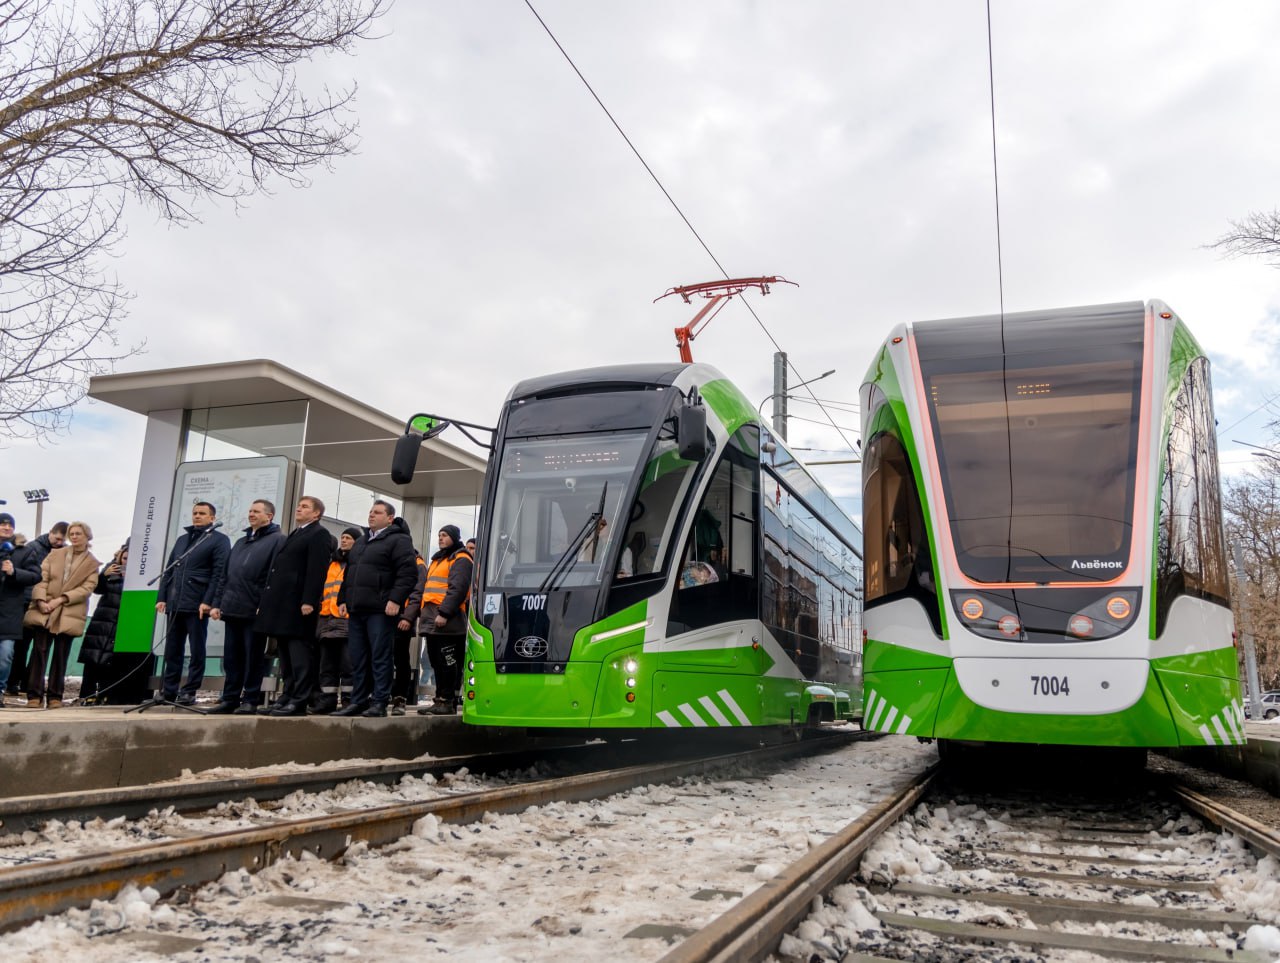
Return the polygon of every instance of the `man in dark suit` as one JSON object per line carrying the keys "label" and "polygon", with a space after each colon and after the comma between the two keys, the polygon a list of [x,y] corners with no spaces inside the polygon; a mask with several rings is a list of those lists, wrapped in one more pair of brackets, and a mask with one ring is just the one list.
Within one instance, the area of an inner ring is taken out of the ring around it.
{"label": "man in dark suit", "polygon": [[316,685],[318,666],[316,629],[326,575],[334,544],[333,537],[319,524],[326,508],[321,500],[313,496],[302,496],[295,512],[295,527],[275,557],[263,589],[254,626],[256,632],[275,637],[281,660],[281,678],[285,692],[268,713],[273,716],[305,716]]}
{"label": "man in dark suit", "polygon": [[[219,604],[230,550],[230,540],[217,530],[215,505],[201,500],[192,506],[192,523],[176,541],[170,553],[164,576],[160,582],[156,611],[168,618],[164,656],[162,699],[192,706],[203,681],[209,612]],[[184,650],[189,641],[190,659],[187,683],[180,693]]]}

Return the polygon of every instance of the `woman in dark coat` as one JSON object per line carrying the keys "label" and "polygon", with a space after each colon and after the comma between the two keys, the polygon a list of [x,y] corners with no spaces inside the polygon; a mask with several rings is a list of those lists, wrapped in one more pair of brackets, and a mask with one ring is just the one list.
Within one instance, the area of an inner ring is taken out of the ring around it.
{"label": "woman in dark coat", "polygon": [[84,667],[80,701],[84,704],[104,704],[108,701],[105,692],[110,683],[107,668],[113,653],[129,548],[127,540],[114,555],[112,560],[102,570],[93,592],[100,597],[82,641],[79,658]]}

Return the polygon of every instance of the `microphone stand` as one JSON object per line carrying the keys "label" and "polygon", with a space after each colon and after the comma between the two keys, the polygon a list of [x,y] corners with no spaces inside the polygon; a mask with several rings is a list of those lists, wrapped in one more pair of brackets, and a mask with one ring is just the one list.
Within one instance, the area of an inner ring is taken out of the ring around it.
{"label": "microphone stand", "polygon": [[[163,698],[163,690],[153,690],[153,698],[124,710],[124,715],[135,711],[140,713],[159,706],[168,706],[201,715],[207,715],[206,710],[172,700]],[[147,582],[148,586],[154,585],[179,565],[204,541],[205,537],[220,527],[220,523],[213,525],[201,532],[199,538],[193,538],[186,550],[167,564],[158,575]],[[166,605],[166,635],[175,613],[169,612]]]}

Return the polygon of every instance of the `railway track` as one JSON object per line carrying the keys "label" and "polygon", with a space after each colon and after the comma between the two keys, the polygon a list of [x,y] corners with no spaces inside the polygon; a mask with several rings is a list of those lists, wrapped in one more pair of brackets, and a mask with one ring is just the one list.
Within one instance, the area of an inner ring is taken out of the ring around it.
{"label": "railway track", "polygon": [[[1178,785],[1144,781],[1120,796],[1082,796],[952,784],[927,765],[932,753],[908,740],[885,739],[797,760],[781,749],[578,776],[422,803],[391,806],[138,850],[0,876],[0,924],[10,927],[63,906],[86,905],[85,880],[96,879],[102,901],[129,883],[176,894],[172,908],[155,911],[156,925],[130,929],[128,905],[99,903],[77,922],[100,959],[130,960],[198,948],[206,960],[235,960],[283,944],[329,954],[356,945],[367,959],[398,955],[400,945],[375,942],[382,931],[424,940],[424,949],[462,959],[610,958],[688,963],[752,959],[925,960],[1257,960],[1274,958],[1244,947],[1250,925],[1276,921],[1246,899],[1260,875],[1245,844],[1280,858],[1278,834]],[[869,760],[898,774],[864,794],[856,777],[841,785],[830,777]],[[843,803],[810,821],[802,801],[836,785]],[[340,853],[341,866],[315,870]]]}
{"label": "railway track", "polygon": [[[854,872],[855,852],[864,853],[853,884],[838,893],[826,889],[823,908],[785,936],[775,929],[752,935],[752,944],[688,942],[666,956],[665,963],[760,958],[780,947],[785,958],[835,959],[868,963],[884,960],[1130,960],[1271,962],[1276,954],[1247,949],[1249,928],[1278,922],[1273,898],[1252,899],[1255,914],[1233,908],[1251,901],[1254,882],[1249,876],[1256,853],[1280,859],[1280,833],[1172,781],[1148,780],[1123,799],[1108,795],[1054,801],[1039,793],[950,792],[944,785],[912,787],[926,798],[878,840],[860,839],[825,875],[847,879]],[[886,830],[881,821],[865,827],[868,835]],[[885,803],[900,812],[909,796]],[[1200,819],[1224,832],[1220,837],[1207,828]]]}
{"label": "railway track", "polygon": [[54,793],[0,799],[0,830],[9,834],[35,830],[52,820],[87,822],[94,820],[137,819],[157,809],[171,808],[176,813],[199,812],[248,797],[265,804],[299,792],[318,793],[352,781],[391,785],[408,776],[437,778],[463,770],[480,775],[548,766],[570,771],[585,771],[617,765],[620,758],[640,762],[647,749],[629,744],[592,743],[549,748],[440,757],[400,762],[370,763],[192,781],[178,781],[100,790]]}
{"label": "railway track", "polygon": [[[253,829],[217,833],[126,848],[118,851],[0,869],[0,930],[10,929],[97,900],[110,900],[129,884],[164,895],[214,881],[238,871],[256,872],[287,858],[337,858],[354,846],[381,847],[412,834],[418,821],[428,819],[440,823],[469,823],[491,814],[514,813],[536,806],[599,798],[642,785],[667,782],[735,765],[756,764],[816,752],[868,736],[853,732],[831,732],[814,739],[748,751],[657,763],[651,762],[524,783],[503,788],[300,819],[289,819]],[[161,804],[200,808],[250,790],[277,797],[299,789],[299,779],[313,787],[353,778],[397,778],[408,772],[441,771],[459,765],[459,758],[412,764],[353,768],[340,773],[306,774],[171,788]],[[113,813],[140,805],[135,793],[107,793],[11,805],[7,818],[31,821],[50,812]],[[468,760],[468,764],[491,768],[510,768],[517,756],[500,761],[488,757]],[[145,788],[151,794],[154,808],[156,787]]]}

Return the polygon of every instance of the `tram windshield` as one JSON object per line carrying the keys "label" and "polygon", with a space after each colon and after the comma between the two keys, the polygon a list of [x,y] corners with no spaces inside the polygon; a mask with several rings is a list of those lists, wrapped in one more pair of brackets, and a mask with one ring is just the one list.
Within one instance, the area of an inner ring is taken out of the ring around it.
{"label": "tram windshield", "polygon": [[955,553],[962,572],[977,582],[1086,582],[1114,580],[1127,566],[1131,539],[1140,408],[1143,324],[1142,305],[1119,305],[1084,316],[1047,316],[946,322],[916,326],[917,345]]}
{"label": "tram windshield", "polygon": [[627,493],[649,435],[639,432],[575,435],[529,439],[509,438],[503,449],[486,551],[486,584],[491,587],[538,588],[554,572],[556,586],[582,586],[596,584],[605,579],[607,559],[615,556],[614,543],[627,529]]}

